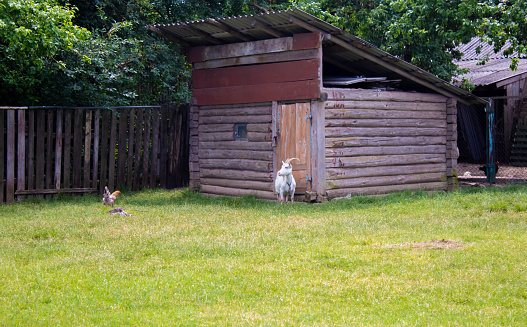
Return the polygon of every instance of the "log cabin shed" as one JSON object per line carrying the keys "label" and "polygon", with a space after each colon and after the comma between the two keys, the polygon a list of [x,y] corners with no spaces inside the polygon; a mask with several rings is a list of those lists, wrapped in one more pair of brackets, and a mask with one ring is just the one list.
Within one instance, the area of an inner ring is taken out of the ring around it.
{"label": "log cabin shed", "polygon": [[252,194],[259,198],[276,199],[273,180],[282,160],[295,157],[301,160],[292,162],[299,195],[308,201],[331,199],[356,194],[379,194],[409,189],[450,190],[457,187],[457,111],[456,104],[486,103],[481,99],[377,48],[370,44],[299,9],[253,15],[202,20],[191,22],[146,26],[152,31],[184,47],[192,67],[193,96],[191,102],[190,187],[206,194],[237,196]]}

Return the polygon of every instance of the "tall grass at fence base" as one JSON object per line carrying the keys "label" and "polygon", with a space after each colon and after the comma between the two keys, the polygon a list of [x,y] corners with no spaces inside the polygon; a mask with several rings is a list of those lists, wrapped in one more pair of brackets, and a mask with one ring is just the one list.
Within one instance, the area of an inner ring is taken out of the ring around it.
{"label": "tall grass at fence base", "polygon": [[[116,203],[133,216],[110,216],[99,198],[91,195],[78,197],[64,196],[51,200],[30,200],[17,204],[0,206],[0,325],[317,325],[464,325],[503,325],[522,326],[527,324],[527,266],[525,254],[527,243],[527,187],[517,186],[503,189],[469,189],[454,193],[403,192],[380,197],[359,197],[313,205],[299,203],[284,205],[252,198],[209,198],[187,190],[169,191],[152,190],[122,195]],[[457,246],[441,246],[443,241]]]}

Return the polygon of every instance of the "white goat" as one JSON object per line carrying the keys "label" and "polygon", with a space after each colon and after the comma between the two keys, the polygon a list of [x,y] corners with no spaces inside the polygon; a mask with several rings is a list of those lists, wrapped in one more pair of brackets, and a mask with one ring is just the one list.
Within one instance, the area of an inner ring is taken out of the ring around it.
{"label": "white goat", "polygon": [[287,202],[287,197],[289,196],[291,202],[294,202],[294,196],[296,185],[295,180],[292,174],[292,166],[290,162],[293,160],[301,160],[297,158],[291,158],[284,161],[286,162],[282,161],[282,165],[281,169],[277,173],[275,184],[275,190],[277,194],[278,198],[278,202]]}

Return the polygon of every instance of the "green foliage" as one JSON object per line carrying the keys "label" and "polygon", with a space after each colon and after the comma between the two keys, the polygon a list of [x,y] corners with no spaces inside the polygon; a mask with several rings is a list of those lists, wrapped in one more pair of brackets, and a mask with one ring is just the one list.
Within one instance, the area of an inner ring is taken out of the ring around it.
{"label": "green foliage", "polygon": [[[481,36],[498,50],[509,40],[513,46],[504,53],[510,55],[515,51],[521,54],[527,54],[527,2],[520,0],[407,0],[372,0],[368,1],[346,0],[175,0],[0,0],[0,104],[5,105],[109,105],[150,104],[157,101],[187,101],[190,95],[189,85],[190,75],[189,67],[178,46],[146,30],[145,25],[195,20],[210,17],[225,17],[258,13],[264,10],[279,10],[298,7],[368,41],[386,51],[450,81],[455,76],[464,73],[451,62],[462,57],[455,47],[475,36]],[[462,86],[468,89],[474,86],[462,80]],[[166,94],[171,94],[172,99],[166,99]],[[513,69],[518,60],[512,60]]]}
{"label": "green foliage", "polygon": [[40,90],[46,87],[47,79],[65,67],[59,55],[60,51],[71,51],[80,42],[89,38],[90,34],[87,30],[71,24],[75,13],[71,7],[58,5],[53,1],[17,0],[1,0],[0,5],[0,98],[3,105],[13,105],[20,104],[19,98],[24,97],[28,103],[35,103],[41,97]]}
{"label": "green foliage", "polygon": [[[321,0],[317,2],[304,0],[295,0],[291,3],[355,35],[400,58],[449,81],[455,76],[465,72],[453,64],[453,60],[460,59],[462,55],[456,48],[460,44],[467,43],[472,37],[479,36],[495,46],[496,51],[500,50],[508,39],[513,46],[504,53],[510,55],[515,51],[523,55],[527,54],[527,2],[520,0],[507,0],[503,1],[489,0],[480,1],[472,0],[374,0],[368,1],[346,0]],[[516,60],[512,60],[511,69],[515,69]],[[462,83],[469,89],[470,84]]]}

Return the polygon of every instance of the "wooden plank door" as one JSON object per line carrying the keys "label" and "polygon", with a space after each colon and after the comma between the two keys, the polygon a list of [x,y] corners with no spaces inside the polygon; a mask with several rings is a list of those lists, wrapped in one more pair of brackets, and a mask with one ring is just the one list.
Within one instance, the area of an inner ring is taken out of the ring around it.
{"label": "wooden plank door", "polygon": [[310,103],[296,103],[292,104],[278,104],[277,109],[277,126],[276,160],[277,170],[281,168],[281,163],[288,158],[298,158],[300,161],[295,160],[291,162],[293,169],[293,175],[297,184],[296,193],[301,194],[311,190],[311,147],[310,140],[311,118],[311,107]]}

